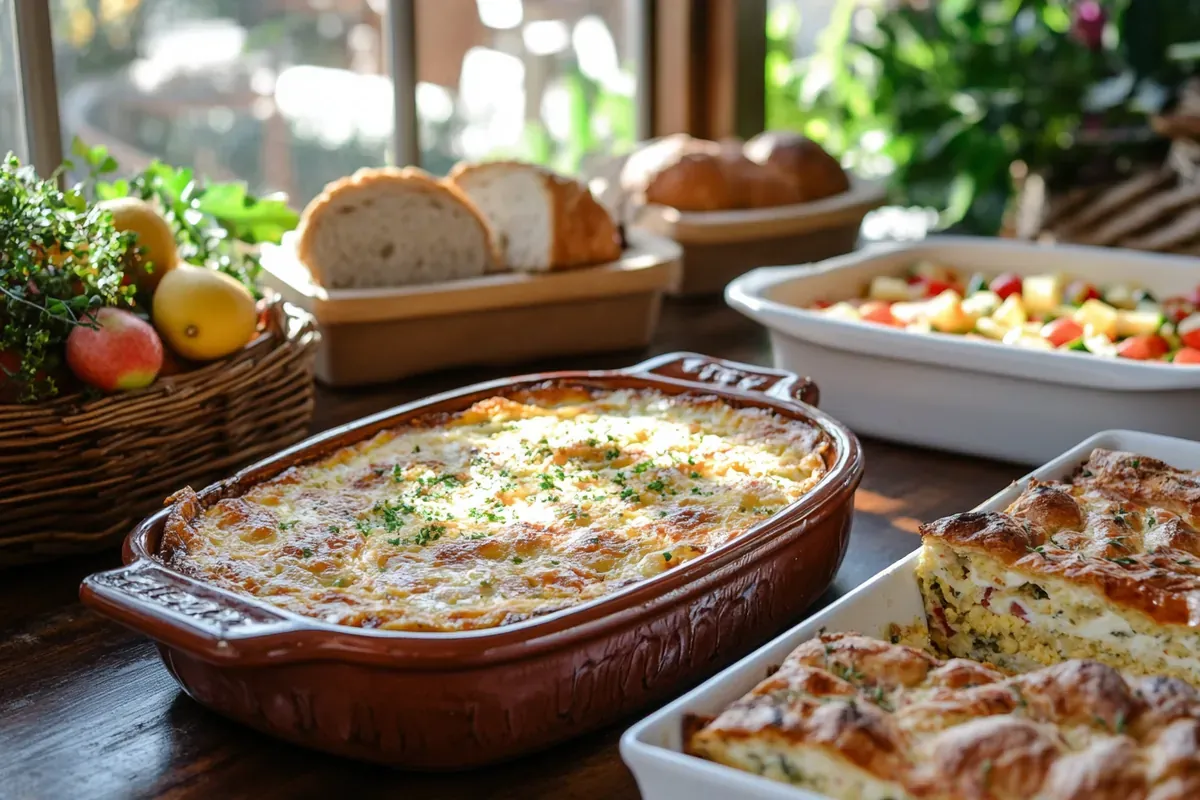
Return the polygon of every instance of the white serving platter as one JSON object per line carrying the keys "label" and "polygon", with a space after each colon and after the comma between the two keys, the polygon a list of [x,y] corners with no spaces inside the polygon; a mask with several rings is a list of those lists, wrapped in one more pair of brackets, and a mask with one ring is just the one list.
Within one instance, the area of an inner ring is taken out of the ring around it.
{"label": "white serving platter", "polygon": [[1032,350],[944,334],[915,332],[837,319],[803,308],[815,301],[856,297],[875,275],[898,275],[915,260],[938,260],[964,272],[1033,274],[1064,272],[1098,283],[1134,282],[1163,297],[1191,292],[1200,282],[1200,259],[1103,248],[1043,245],[972,237],[935,237],[919,242],[874,247],[813,265],[758,269],[736,279],[725,289],[728,304],[769,329],[776,366],[814,377],[822,387],[822,407],[861,435],[1029,464],[1039,463],[1100,429],[1133,428],[1187,438],[1200,437],[1200,368],[1099,357],[1088,353]]}
{"label": "white serving platter", "polygon": [[[820,795],[682,753],[682,732],[685,715],[713,716],[754,687],[802,643],[818,635],[819,631],[853,631],[884,638],[891,624],[909,625],[925,617],[915,576],[916,552],[876,575],[854,591],[626,731],[620,742],[620,753],[634,775],[644,800],[829,800]],[[1001,511],[1013,502],[1031,477],[1044,480],[1065,478],[1097,448],[1128,451],[1155,458],[1179,468],[1200,470],[1200,443],[1134,431],[1112,430],[1096,434],[1019,480],[974,509],[980,511]]]}

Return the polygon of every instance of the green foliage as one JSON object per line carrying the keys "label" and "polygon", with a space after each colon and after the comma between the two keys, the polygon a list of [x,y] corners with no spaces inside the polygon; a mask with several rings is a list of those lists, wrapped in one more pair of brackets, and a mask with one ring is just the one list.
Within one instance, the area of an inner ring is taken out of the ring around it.
{"label": "green foliage", "polygon": [[243,183],[205,183],[189,168],[178,168],[156,161],[133,178],[108,181],[98,179],[117,171],[118,165],[102,146],[89,147],[76,137],[71,152],[87,166],[97,200],[132,195],[156,202],[175,232],[181,258],[191,263],[202,264],[232,275],[256,293],[256,279],[261,269],[258,258],[250,247],[263,242],[276,243],[298,223],[298,215],[281,199],[260,199],[248,193]]}
{"label": "green foliage", "polygon": [[122,287],[123,257],[133,237],[116,232],[109,213],[89,207],[83,194],[77,189],[62,191],[54,178],[40,181],[31,167],[23,167],[11,152],[0,165],[0,357],[0,387],[20,401],[33,401],[58,394],[54,374],[62,365],[62,349],[71,330],[78,325],[88,325],[87,312],[100,306],[128,304],[133,287]]}
{"label": "green foliage", "polygon": [[1169,54],[1175,44],[1200,35],[1200,0],[1103,0],[1109,22],[1094,49],[1072,33],[1074,0],[943,0],[918,8],[899,2],[875,13],[854,0],[841,0],[815,58],[802,62],[789,58],[795,19],[773,18],[768,25],[767,97],[769,125],[803,130],[860,169],[890,172],[889,185],[895,202],[939,208],[943,224],[988,234],[998,230],[1013,189],[1011,171],[1017,161],[1036,171],[1060,169],[1084,161],[1113,163],[1120,157],[1144,153],[1144,138],[1126,133],[1145,129],[1146,113],[1158,110],[1192,66]]}

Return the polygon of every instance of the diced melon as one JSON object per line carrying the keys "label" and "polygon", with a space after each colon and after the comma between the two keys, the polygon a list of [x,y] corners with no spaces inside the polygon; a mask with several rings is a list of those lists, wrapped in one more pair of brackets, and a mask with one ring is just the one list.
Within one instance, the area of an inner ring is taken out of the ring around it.
{"label": "diced melon", "polygon": [[989,339],[995,340],[999,341],[1003,339],[1010,329],[1004,326],[991,317],[983,317],[976,321],[976,331]]}
{"label": "diced melon", "polygon": [[1073,313],[1073,318],[1084,328],[1085,336],[1102,335],[1111,340],[1116,336],[1117,326],[1117,310],[1105,302],[1094,299],[1088,299]]}
{"label": "diced melon", "polygon": [[894,318],[901,323],[910,323],[923,317],[927,312],[928,304],[925,302],[897,302],[892,304],[891,311]]}
{"label": "diced melon", "polygon": [[966,333],[974,328],[976,318],[963,310],[961,294],[949,288],[928,302],[928,319],[933,329],[946,333]]}
{"label": "diced melon", "polygon": [[1116,284],[1106,288],[1103,293],[1103,297],[1104,301],[1115,308],[1126,309],[1132,309],[1136,308],[1138,300],[1136,289],[1128,285],[1122,284]]}
{"label": "diced melon", "polygon": [[893,302],[898,301],[906,301],[912,299],[913,295],[911,287],[904,279],[888,276],[877,276],[872,280],[868,292],[868,299]]}
{"label": "diced melon", "polygon": [[1050,350],[1054,349],[1052,344],[1038,334],[1031,333],[1020,328],[1016,328],[1008,331],[1002,341],[1007,344],[1028,349]]}
{"label": "diced melon", "polygon": [[1167,320],[1160,310],[1150,310],[1117,310],[1116,333],[1119,337],[1127,336],[1148,335],[1157,333]]}
{"label": "diced melon", "polygon": [[1020,295],[1014,294],[1006,298],[1001,304],[991,315],[992,319],[1007,329],[1016,328],[1024,324],[1028,318],[1025,306]]}
{"label": "diced melon", "polygon": [[993,313],[1000,305],[1002,301],[998,294],[990,291],[984,290],[972,293],[963,300],[962,305],[964,311],[978,317],[987,316]]}
{"label": "diced melon", "polygon": [[824,315],[837,319],[852,321],[856,321],[861,319],[861,315],[858,309],[848,302],[842,301],[832,305],[822,311]]}
{"label": "diced melon", "polygon": [[1027,313],[1031,315],[1041,315],[1053,310],[1063,303],[1063,290],[1065,281],[1062,275],[1040,275],[1025,277],[1022,282],[1022,294]]}
{"label": "diced melon", "polygon": [[922,318],[907,324],[905,329],[912,332],[929,333],[933,330],[928,320]]}

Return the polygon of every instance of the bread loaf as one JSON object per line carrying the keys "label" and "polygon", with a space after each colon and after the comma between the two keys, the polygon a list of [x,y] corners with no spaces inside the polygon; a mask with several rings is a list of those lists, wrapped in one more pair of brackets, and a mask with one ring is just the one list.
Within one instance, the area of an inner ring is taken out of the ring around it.
{"label": "bread loaf", "polygon": [[458,191],[416,168],[384,168],[361,169],[353,175],[332,183],[304,209],[297,235],[297,255],[320,285],[333,289],[393,287],[446,281],[480,276],[495,268],[496,260],[489,230],[478,210]]}
{"label": "bread loaf", "polygon": [[611,216],[582,183],[530,164],[509,161],[475,164],[461,164],[452,171],[449,179],[469,198],[485,217],[495,237],[502,263],[511,269],[529,272],[545,272],[614,261],[620,258],[621,248],[617,228]]}
{"label": "bread loaf", "polygon": [[797,133],[768,131],[760,134],[746,143],[744,151],[748,158],[791,180],[795,185],[799,200],[793,202],[807,202],[847,191],[850,187],[848,177],[838,161],[811,139]]}

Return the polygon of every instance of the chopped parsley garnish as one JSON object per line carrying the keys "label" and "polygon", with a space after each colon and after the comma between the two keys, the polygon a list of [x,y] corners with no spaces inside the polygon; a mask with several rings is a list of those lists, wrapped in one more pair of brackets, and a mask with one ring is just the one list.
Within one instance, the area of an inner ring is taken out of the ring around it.
{"label": "chopped parsley garnish", "polygon": [[520,557],[515,556],[511,559],[513,564],[521,564],[524,560]]}
{"label": "chopped parsley garnish", "polygon": [[689,455],[688,459],[687,460],[687,464],[692,465],[696,464],[693,457]]}
{"label": "chopped parsley garnish", "polygon": [[400,529],[404,524],[400,514],[410,514],[415,512],[415,508],[407,504],[401,503],[395,506],[390,503],[386,502],[379,508],[387,532],[393,533]]}
{"label": "chopped parsley garnish", "polygon": [[360,519],[355,522],[356,529],[365,536],[369,536],[371,532],[372,528],[371,524],[366,520]]}
{"label": "chopped parsley garnish", "polygon": [[690,478],[694,480],[702,478],[700,473],[696,471],[692,471],[690,474]]}
{"label": "chopped parsley garnish", "polygon": [[544,474],[540,476],[540,481],[539,488],[543,490],[549,490],[558,488],[557,487],[550,476]]}
{"label": "chopped parsley garnish", "polygon": [[631,488],[625,488],[620,495],[620,499],[625,500],[631,500],[634,502],[640,502],[640,496]]}
{"label": "chopped parsley garnish", "polygon": [[652,462],[646,461],[638,464],[632,469],[635,474],[642,474],[653,466]]}
{"label": "chopped parsley garnish", "polygon": [[551,560],[549,563],[552,565],[557,566],[560,564],[560,560]]}
{"label": "chopped parsley garnish", "polygon": [[404,472],[403,468],[400,464],[396,464],[393,468],[392,474],[394,482],[402,482],[404,479]]}
{"label": "chopped parsley garnish", "polygon": [[331,534],[336,534],[340,533],[340,527],[337,525],[332,525],[332,524],[328,526],[328,532]]}
{"label": "chopped parsley garnish", "polygon": [[390,545],[394,546],[398,546],[402,543],[402,539],[398,537],[394,538],[389,538],[386,540]]}
{"label": "chopped parsley garnish", "polygon": [[306,547],[301,550],[303,558],[309,558],[313,556],[313,551],[309,548]]}
{"label": "chopped parsley garnish", "polygon": [[608,460],[614,460],[620,456],[620,450],[616,448],[612,448],[605,452],[605,458]]}
{"label": "chopped parsley garnish", "polygon": [[1106,559],[1112,562],[1124,566],[1132,565],[1137,563],[1134,558],[1124,557],[1119,557],[1117,558],[1108,558]]}
{"label": "chopped parsley garnish", "polygon": [[428,525],[422,527],[412,539],[415,544],[423,546],[434,540],[441,538],[442,533],[446,530],[445,525]]}
{"label": "chopped parsley garnish", "polygon": [[613,481],[620,486],[624,486],[626,481],[626,477],[624,472],[619,471],[613,476]]}
{"label": "chopped parsley garnish", "polygon": [[1140,465],[1140,459],[1133,459],[1128,462],[1130,467],[1134,468],[1138,468]]}
{"label": "chopped parsley garnish", "polygon": [[671,552],[663,552],[662,556],[663,556],[664,561],[669,562],[671,561],[672,557],[672,556]]}
{"label": "chopped parsley garnish", "polygon": [[593,438],[588,438],[585,443],[589,447],[596,447],[599,443],[597,439]]}
{"label": "chopped parsley garnish", "polygon": [[420,453],[421,449],[419,445],[415,445],[412,450],[413,453]]}
{"label": "chopped parsley garnish", "polygon": [[280,531],[286,531],[291,529],[295,527],[299,522],[295,520],[291,520],[289,521],[283,521],[279,522],[278,526]]}
{"label": "chopped parsley garnish", "polygon": [[1032,547],[1027,545],[1026,548],[1028,552],[1033,553],[1037,553],[1044,558],[1048,557],[1047,556],[1044,546],[1040,545],[1035,547]]}
{"label": "chopped parsley garnish", "polygon": [[662,479],[656,479],[648,483],[646,488],[654,492],[665,493],[666,485]]}

